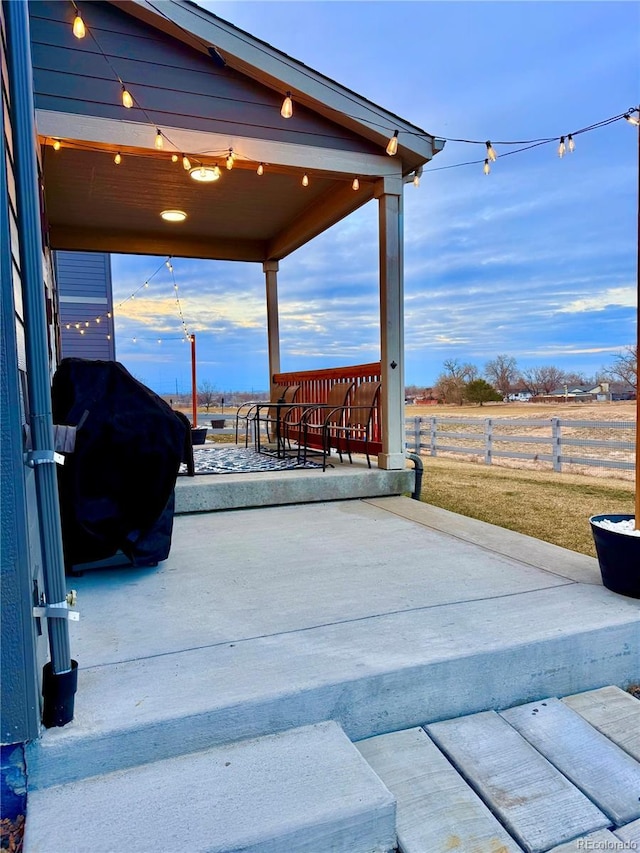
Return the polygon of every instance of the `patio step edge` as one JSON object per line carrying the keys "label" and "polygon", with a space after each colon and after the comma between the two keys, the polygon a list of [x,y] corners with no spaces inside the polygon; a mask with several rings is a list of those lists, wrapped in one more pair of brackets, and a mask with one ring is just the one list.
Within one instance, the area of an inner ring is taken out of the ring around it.
{"label": "patio step edge", "polygon": [[[282,853],[283,849],[304,853],[387,853],[395,848],[395,799],[336,723],[326,722],[278,734],[210,749],[30,793],[23,853],[51,853],[52,849],[72,853],[110,853],[117,847],[143,853],[187,849],[192,853]],[[115,737],[112,748],[119,748]]]}

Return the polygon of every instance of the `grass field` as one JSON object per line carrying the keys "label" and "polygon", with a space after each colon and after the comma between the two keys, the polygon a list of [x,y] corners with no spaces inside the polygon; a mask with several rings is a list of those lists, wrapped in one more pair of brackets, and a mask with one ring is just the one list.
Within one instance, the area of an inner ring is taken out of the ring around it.
{"label": "grass field", "polygon": [[595,557],[595,551],[588,518],[596,513],[634,513],[634,483],[625,481],[586,477],[582,475],[524,470],[479,464],[438,457],[424,457],[422,500],[442,508],[532,536]]}
{"label": "grass field", "polygon": [[[529,535],[588,555],[596,556],[588,518],[593,515],[607,513],[633,513],[635,505],[633,478],[621,479],[616,471],[598,473],[598,477],[518,468],[516,461],[488,466],[450,458],[426,456],[424,460],[425,471],[423,480],[422,499],[437,506]],[[491,404],[483,406],[406,406],[406,416],[519,418],[614,421],[636,421],[636,401],[611,403],[573,404]]]}

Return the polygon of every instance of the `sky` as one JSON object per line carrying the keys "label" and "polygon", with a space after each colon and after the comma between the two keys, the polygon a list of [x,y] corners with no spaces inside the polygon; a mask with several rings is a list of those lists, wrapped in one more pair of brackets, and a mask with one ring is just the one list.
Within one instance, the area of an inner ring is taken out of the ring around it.
{"label": "sky", "polygon": [[[432,386],[449,358],[483,367],[499,354],[513,356],[521,370],[547,365],[593,377],[636,339],[638,192],[638,131],[623,120],[575,137],[576,150],[559,159],[557,142],[505,157],[510,147],[495,145],[499,157],[485,176],[481,164],[458,165],[485,158],[485,146],[450,142],[426,167],[419,187],[405,186],[405,384]],[[562,136],[620,114],[640,103],[640,2],[534,2],[431,2],[388,2],[208,0],[203,7],[436,136],[453,139],[518,141]],[[191,364],[189,349],[179,339],[183,326],[196,333],[198,385],[205,382],[223,393],[264,390],[268,385],[265,288],[262,265],[173,259],[171,273],[160,258],[113,255],[112,268],[116,329],[116,356],[135,376],[159,393],[189,393]],[[375,200],[280,262],[278,277],[282,371],[304,370],[375,361],[380,358],[378,299],[378,214]],[[141,320],[128,297],[158,270],[148,291],[174,306]],[[180,316],[173,295],[178,284]],[[147,342],[133,340],[142,329]]]}

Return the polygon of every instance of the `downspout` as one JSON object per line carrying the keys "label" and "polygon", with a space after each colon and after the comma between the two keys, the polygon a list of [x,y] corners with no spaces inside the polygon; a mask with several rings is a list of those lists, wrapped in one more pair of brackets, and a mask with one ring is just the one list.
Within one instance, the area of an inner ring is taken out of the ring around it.
{"label": "downspout", "polygon": [[71,660],[68,624],[68,611],[52,421],[46,308],[43,281],[43,260],[38,173],[36,155],[35,116],[28,11],[28,2],[7,2],[3,4],[6,22],[8,51],[8,63],[14,148],[19,243],[25,320],[25,337],[28,378],[27,386],[32,450],[26,454],[25,463],[34,468],[43,568],[48,635],[51,661],[45,665],[43,681],[43,724],[48,727],[64,725],[72,719],[77,677],[77,663]]}
{"label": "downspout", "polygon": [[423,462],[420,456],[412,452],[406,451],[406,457],[414,462],[415,470],[414,490],[411,495],[411,498],[419,501],[421,497],[423,470]]}

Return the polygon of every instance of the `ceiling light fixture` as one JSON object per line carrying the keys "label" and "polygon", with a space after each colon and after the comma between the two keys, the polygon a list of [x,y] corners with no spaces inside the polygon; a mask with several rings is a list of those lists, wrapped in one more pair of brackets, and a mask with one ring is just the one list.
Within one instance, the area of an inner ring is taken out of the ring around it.
{"label": "ceiling light fixture", "polygon": [[194,180],[205,183],[217,181],[220,176],[220,172],[219,167],[201,165],[190,169],[190,175]]}
{"label": "ceiling light fixture", "polygon": [[187,218],[187,214],[180,210],[172,209],[161,211],[160,216],[166,221],[174,223],[183,222]]}

